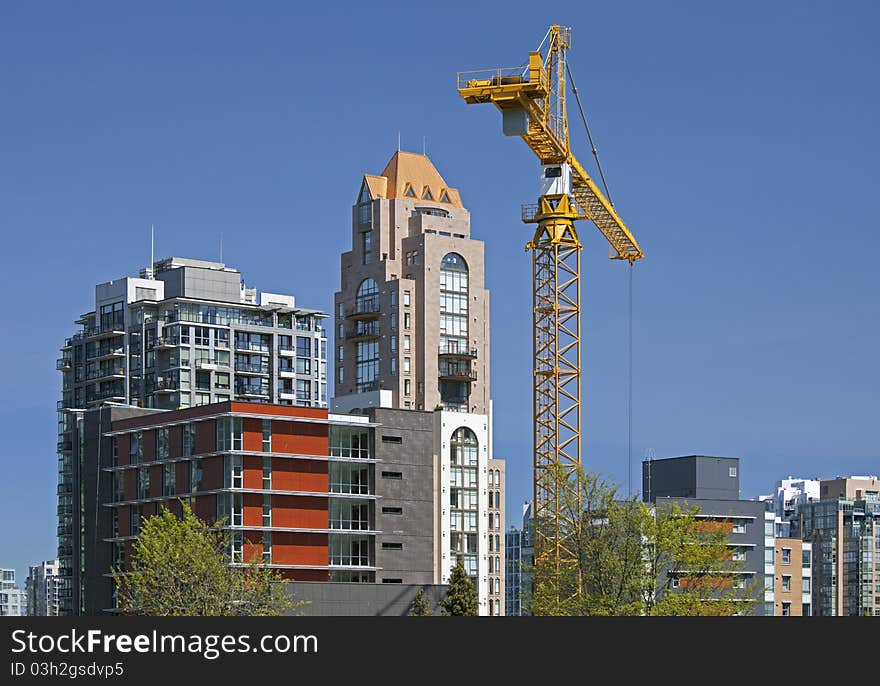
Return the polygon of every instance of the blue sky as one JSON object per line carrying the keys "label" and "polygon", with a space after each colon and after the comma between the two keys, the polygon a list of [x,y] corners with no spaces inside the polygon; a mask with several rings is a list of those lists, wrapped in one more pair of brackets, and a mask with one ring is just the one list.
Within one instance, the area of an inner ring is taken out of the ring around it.
{"label": "blue sky", "polygon": [[[491,6],[474,3],[322,3],[303,8],[295,3],[3,3],[0,9],[0,226],[3,235],[6,333],[0,340],[3,370],[0,565],[17,567],[55,556],[55,404],[61,383],[53,363],[77,316],[91,307],[94,283],[135,272],[149,260],[149,223],[157,226],[157,254],[217,258],[222,233],[225,259],[259,289],[295,293],[303,305],[330,309],[360,175],[381,172],[401,136],[404,149],[427,152],[472,212],[472,234],[486,242],[487,284],[491,290],[496,455],[508,459],[508,523],[531,492],[530,267],[518,207],[537,196],[537,162],[521,141],[503,137],[496,110],[463,105],[454,91],[456,70],[522,64],[553,21],[573,26],[571,62],[620,214],[636,234],[648,256],[635,271],[634,476],[647,448],[659,457],[697,453],[742,457],[743,496],[754,497],[788,474],[819,476],[880,472],[874,429],[878,416],[877,196],[878,46],[874,36],[880,13],[874,3],[786,2],[561,3],[558,14],[513,1]],[[584,464],[621,483],[626,480],[626,265],[608,260],[604,238],[584,223]],[[575,119],[572,143],[584,163],[590,161],[584,135]]]}

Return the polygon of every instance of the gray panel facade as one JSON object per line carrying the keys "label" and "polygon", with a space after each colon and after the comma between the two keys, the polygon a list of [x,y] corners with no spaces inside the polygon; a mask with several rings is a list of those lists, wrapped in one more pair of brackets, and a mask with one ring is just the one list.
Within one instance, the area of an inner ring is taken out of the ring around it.
{"label": "gray panel facade", "polygon": [[377,536],[376,549],[377,583],[381,584],[383,580],[399,580],[404,584],[429,584],[434,582],[434,516],[435,466],[434,445],[434,419],[433,412],[378,408],[370,411],[370,419],[382,425],[375,432],[375,457],[380,461],[376,468],[376,493],[379,498],[376,509],[376,529],[383,532]]}
{"label": "gray panel facade", "polygon": [[739,458],[692,455],[658,460],[650,460],[642,462],[643,480],[643,500],[650,503],[659,498],[689,498],[731,500],[738,500],[740,495]]}
{"label": "gray panel facade", "polygon": [[435,614],[442,614],[438,604],[445,596],[447,587],[443,585],[421,584],[381,584],[302,582],[292,582],[285,587],[290,590],[297,601],[307,601],[307,604],[295,611],[306,616],[405,616],[409,614],[413,600],[419,589],[423,589]]}

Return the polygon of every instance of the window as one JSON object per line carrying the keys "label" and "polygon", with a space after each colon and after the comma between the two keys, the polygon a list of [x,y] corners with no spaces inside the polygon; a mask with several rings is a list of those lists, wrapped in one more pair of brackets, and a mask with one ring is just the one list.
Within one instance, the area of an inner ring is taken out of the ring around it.
{"label": "window", "polygon": [[789,602],[782,602],[782,616],[791,616],[791,603]]}
{"label": "window", "polygon": [[404,329],[409,330],[411,327],[411,317],[410,313],[406,312],[405,314],[404,312]]}
{"label": "window", "polygon": [[142,467],[138,469],[137,476],[137,487],[138,499],[144,499],[149,498],[150,486],[150,467]]}
{"label": "window", "polygon": [[782,592],[791,592],[791,575],[782,575]]}
{"label": "window", "polygon": [[140,505],[133,505],[130,509],[130,534],[133,536],[138,536],[140,532]]}
{"label": "window", "polygon": [[271,490],[272,463],[272,458],[268,456],[264,456],[262,462],[262,488],[265,490]]}
{"label": "window", "polygon": [[400,578],[383,578],[381,583],[392,584],[402,584],[403,580]]}
{"label": "window", "polygon": [[176,494],[176,465],[173,463],[167,463],[163,465],[163,496],[172,496]]}
{"label": "window", "polygon": [[807,576],[802,578],[802,593],[807,594],[811,593],[811,577]]}
{"label": "window", "polygon": [[130,434],[129,461],[132,464],[137,464],[142,461],[143,457],[142,432],[138,431]]}
{"label": "window", "polygon": [[782,548],[782,565],[791,565],[791,548]]}
{"label": "window", "polygon": [[392,335],[390,338],[390,348],[391,352],[396,352],[397,348],[397,339],[396,335]]}
{"label": "window", "polygon": [[344,347],[343,345],[339,345],[337,349],[337,360],[341,363],[344,359]]}
{"label": "window", "polygon": [[673,577],[670,581],[670,587],[674,589],[680,587],[680,579],[677,577]]}
{"label": "window", "polygon": [[403,550],[403,544],[399,542],[382,542],[382,550]]}
{"label": "window", "polygon": [[203,486],[203,481],[202,464],[200,459],[190,461],[190,492],[196,492],[201,490]]}
{"label": "window", "polygon": [[230,373],[221,373],[219,372],[215,374],[215,384],[218,389],[230,389]]}
{"label": "window", "polygon": [[408,289],[403,292],[403,305],[407,307],[411,306],[411,293]]}
{"label": "window", "polygon": [[746,553],[745,549],[737,547],[732,550],[731,557],[732,561],[746,561]]}
{"label": "window", "polygon": [[242,417],[222,417],[217,420],[217,451],[242,450]]}
{"label": "window", "polygon": [[409,396],[411,395],[411,380],[409,379],[405,379],[404,382],[404,395]]}
{"label": "window", "polygon": [[403,372],[407,374],[411,372],[411,358],[409,357],[405,357],[403,361]]}
{"label": "window", "polygon": [[390,360],[390,364],[391,374],[395,376],[397,375],[397,361],[395,357]]}
{"label": "window", "polygon": [[210,328],[206,327],[198,327],[194,327],[194,344],[197,346],[204,346],[206,347],[210,345]]}
{"label": "window", "polygon": [[243,463],[241,455],[226,455],[224,458],[224,487],[227,488],[239,489],[243,487]]}
{"label": "window", "polygon": [[742,534],[746,533],[747,525],[747,520],[739,519],[734,519],[733,524],[732,533]]}
{"label": "window", "polygon": [[764,588],[765,592],[774,592],[774,576],[771,574],[765,574],[764,583]]}
{"label": "window", "polygon": [[398,480],[402,479],[402,472],[396,471],[381,471],[381,477],[385,479],[394,479]]}
{"label": "window", "polygon": [[362,255],[362,264],[365,265],[371,264],[372,260],[372,230],[368,230],[361,233],[362,241],[361,245]]}
{"label": "window", "polygon": [[262,527],[272,527],[272,503],[270,494],[263,494],[262,513]]}
{"label": "window", "polygon": [[402,436],[384,435],[380,438],[383,443],[387,443],[402,444]]}
{"label": "window", "polygon": [[385,506],[381,508],[383,514],[398,515],[403,515],[403,507],[391,507]]}
{"label": "window", "polygon": [[156,460],[168,459],[168,428],[160,428],[156,430]]}
{"label": "window", "polygon": [[243,535],[241,531],[234,531],[231,536],[230,547],[230,554],[232,563],[238,564],[242,563],[243,557]]}
{"label": "window", "polygon": [[264,564],[271,564],[272,560],[272,531],[263,531],[263,543],[262,560]]}
{"label": "window", "polygon": [[729,467],[729,477],[734,478],[737,476],[737,469],[734,465],[734,467]]}
{"label": "window", "polygon": [[262,419],[262,452],[272,452],[272,423],[271,419]]}

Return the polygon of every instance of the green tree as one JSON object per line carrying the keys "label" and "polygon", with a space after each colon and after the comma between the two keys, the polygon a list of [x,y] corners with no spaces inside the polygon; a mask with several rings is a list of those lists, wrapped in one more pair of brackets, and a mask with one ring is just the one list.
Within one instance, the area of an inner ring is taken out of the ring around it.
{"label": "green tree", "polygon": [[423,589],[419,589],[411,604],[409,616],[432,616],[433,612],[430,605],[430,602]]}
{"label": "green tree", "polygon": [[472,581],[463,565],[460,558],[452,571],[446,596],[440,604],[445,615],[452,616],[478,616],[478,597]]}
{"label": "green tree", "polygon": [[179,518],[164,506],[160,514],[146,519],[134,544],[130,570],[112,570],[117,590],[119,609],[126,614],[156,616],[221,616],[276,615],[295,613],[304,603],[294,601],[285,590],[280,576],[268,568],[258,566],[255,561],[245,568],[229,567],[230,533],[222,529],[222,520],[211,526],[196,516],[187,503],[182,503],[182,514]]}
{"label": "green tree", "polygon": [[[559,567],[552,567],[547,558],[537,557],[534,567],[535,583],[531,604],[533,613],[540,615],[650,615],[747,614],[753,610],[757,583],[742,589],[737,582],[742,564],[731,559],[726,527],[721,522],[699,519],[699,507],[674,504],[654,510],[636,497],[619,498],[617,486],[581,469],[574,489],[552,489],[563,496],[559,529],[551,520],[534,522],[536,527],[544,527],[544,539],[552,543],[557,529],[563,553]],[[562,469],[544,478],[567,478]]]}
{"label": "green tree", "polygon": [[728,536],[730,527],[723,522],[698,518],[701,512],[699,505],[673,502],[667,506],[659,507],[647,521],[645,532],[646,545],[646,586],[644,592],[645,614],[685,616],[751,614],[754,610],[754,601],[761,581],[757,580],[746,586],[740,586],[742,563],[732,559]]}

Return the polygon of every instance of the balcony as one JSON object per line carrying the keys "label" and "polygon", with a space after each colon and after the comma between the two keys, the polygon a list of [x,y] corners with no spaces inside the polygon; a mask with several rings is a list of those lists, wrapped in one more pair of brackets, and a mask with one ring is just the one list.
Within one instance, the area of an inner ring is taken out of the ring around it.
{"label": "balcony", "polygon": [[356,326],[345,331],[345,340],[353,342],[380,337],[380,331],[379,322],[368,322],[360,323]]}
{"label": "balcony", "polygon": [[60,371],[69,371],[72,366],[72,360],[68,357],[63,357],[56,360],[56,369]]}
{"label": "balcony", "polygon": [[119,358],[123,358],[125,355],[124,347],[120,346],[109,348],[98,351],[97,357],[93,358],[97,361]]}
{"label": "balcony", "polygon": [[154,389],[157,392],[174,392],[178,390],[179,384],[178,379],[171,377],[166,378],[164,377],[158,377],[155,382]]}
{"label": "balcony", "polygon": [[57,494],[61,495],[62,494],[73,493],[73,485],[70,483],[62,483],[57,485]]}
{"label": "balcony", "polygon": [[447,381],[459,381],[471,383],[477,381],[477,371],[464,366],[457,366],[449,365],[447,366],[441,366],[439,370],[439,379]]}
{"label": "balcony", "polygon": [[269,370],[268,365],[266,365],[255,363],[248,363],[236,362],[235,367],[235,371],[238,373],[248,374],[267,375],[269,374]]}
{"label": "balcony", "polygon": [[72,535],[73,531],[73,526],[69,524],[63,525],[58,526],[57,530],[57,534],[59,537],[62,536]]}
{"label": "balcony", "polygon": [[208,371],[216,371],[219,366],[216,360],[210,358],[208,359],[202,359],[196,360],[195,365],[197,370]]}
{"label": "balcony", "polygon": [[125,333],[124,325],[121,321],[104,325],[100,327],[89,329],[84,329],[83,333],[85,337],[98,339],[109,338],[116,336],[123,336]]}
{"label": "balcony", "polygon": [[268,387],[258,386],[242,386],[236,385],[235,390],[236,395],[244,397],[251,397],[268,398],[270,395],[270,391]]}
{"label": "balcony", "polygon": [[63,440],[59,440],[57,444],[57,452],[67,452],[72,451],[72,441],[69,439],[65,439]]}
{"label": "balcony", "polygon": [[477,359],[478,353],[477,349],[468,349],[467,347],[457,345],[450,343],[438,347],[438,357],[450,359],[468,359],[473,360]]}
{"label": "balcony", "polygon": [[94,378],[88,380],[95,380],[99,382],[125,378],[125,369],[121,366],[99,370]]}
{"label": "balcony", "polygon": [[271,351],[269,344],[255,343],[251,342],[247,343],[236,341],[235,346],[236,351],[248,352],[269,355]]}
{"label": "balcony", "polygon": [[369,296],[369,297],[357,299],[354,307],[346,310],[346,319],[377,319],[380,313],[378,296]]}
{"label": "balcony", "polygon": [[179,344],[178,338],[174,337],[160,337],[155,340],[154,345],[154,349],[171,349],[176,348]]}

